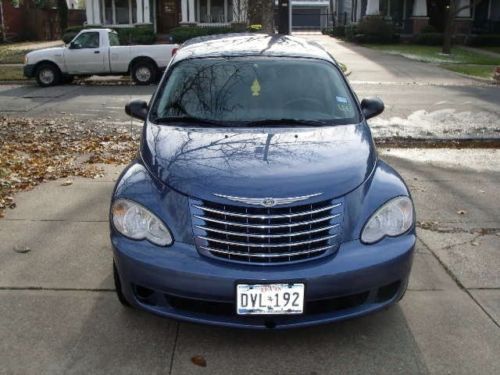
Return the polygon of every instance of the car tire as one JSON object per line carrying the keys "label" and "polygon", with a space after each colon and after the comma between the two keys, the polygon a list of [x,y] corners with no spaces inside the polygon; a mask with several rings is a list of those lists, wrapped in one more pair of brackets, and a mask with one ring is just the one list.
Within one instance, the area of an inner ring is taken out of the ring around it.
{"label": "car tire", "polygon": [[131,307],[130,303],[128,302],[123,293],[119,276],[115,263],[113,261],[113,273],[115,288],[117,297],[119,301],[123,306],[127,307]]}
{"label": "car tire", "polygon": [[35,75],[36,80],[39,86],[43,87],[47,87],[56,85],[60,83],[61,79],[61,74],[59,69],[56,65],[47,63],[48,64],[42,64],[37,67]]}
{"label": "car tire", "polygon": [[154,63],[147,61],[141,61],[134,64],[131,71],[131,77],[134,82],[138,85],[149,85],[156,82],[156,78],[158,74],[158,70]]}

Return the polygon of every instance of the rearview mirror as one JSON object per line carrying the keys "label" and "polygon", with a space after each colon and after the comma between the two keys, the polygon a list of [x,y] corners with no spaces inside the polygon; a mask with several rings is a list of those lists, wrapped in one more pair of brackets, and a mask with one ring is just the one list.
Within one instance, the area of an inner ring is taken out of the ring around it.
{"label": "rearview mirror", "polygon": [[384,104],[382,100],[380,98],[376,97],[368,97],[370,98],[366,98],[361,101],[361,108],[364,115],[365,119],[369,119],[374,117],[380,114],[384,111]]}
{"label": "rearview mirror", "polygon": [[148,105],[146,101],[136,99],[129,102],[125,107],[125,112],[130,116],[140,120],[145,120],[147,116],[148,112]]}

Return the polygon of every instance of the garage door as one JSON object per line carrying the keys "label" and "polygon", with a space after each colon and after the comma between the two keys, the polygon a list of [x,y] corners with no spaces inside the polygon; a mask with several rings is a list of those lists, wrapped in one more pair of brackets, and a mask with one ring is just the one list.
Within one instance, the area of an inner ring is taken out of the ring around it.
{"label": "garage door", "polygon": [[308,9],[304,8],[301,9],[293,8],[292,13],[292,25],[294,30],[301,29],[309,29],[313,30],[315,29],[319,30],[321,27],[321,9],[316,8],[316,9],[312,8]]}

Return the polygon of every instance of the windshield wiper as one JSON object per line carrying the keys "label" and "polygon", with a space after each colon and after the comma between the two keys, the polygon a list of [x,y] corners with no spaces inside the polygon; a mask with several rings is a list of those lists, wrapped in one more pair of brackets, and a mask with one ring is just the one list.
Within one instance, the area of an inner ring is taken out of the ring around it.
{"label": "windshield wiper", "polygon": [[320,126],[329,125],[328,121],[312,120],[305,120],[289,118],[283,118],[281,119],[272,119],[251,121],[245,122],[245,126],[255,126],[278,125],[293,125],[314,126]]}
{"label": "windshield wiper", "polygon": [[193,123],[205,125],[218,126],[227,126],[222,122],[200,118],[189,116],[170,116],[168,117],[163,117],[153,118],[152,121],[159,124],[176,123]]}

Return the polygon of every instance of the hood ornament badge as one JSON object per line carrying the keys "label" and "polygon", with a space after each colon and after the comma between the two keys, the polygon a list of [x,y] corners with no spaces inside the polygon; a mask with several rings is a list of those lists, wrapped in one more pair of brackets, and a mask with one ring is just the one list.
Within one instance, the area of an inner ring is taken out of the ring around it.
{"label": "hood ornament badge", "polygon": [[316,196],[322,195],[324,193],[316,193],[308,195],[294,197],[278,198],[271,197],[259,198],[240,197],[218,194],[214,193],[213,195],[233,201],[257,206],[262,206],[268,208],[273,207],[278,205],[282,205],[294,203],[299,201],[303,201]]}

